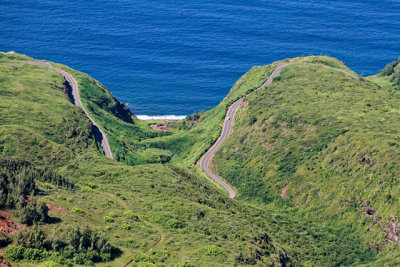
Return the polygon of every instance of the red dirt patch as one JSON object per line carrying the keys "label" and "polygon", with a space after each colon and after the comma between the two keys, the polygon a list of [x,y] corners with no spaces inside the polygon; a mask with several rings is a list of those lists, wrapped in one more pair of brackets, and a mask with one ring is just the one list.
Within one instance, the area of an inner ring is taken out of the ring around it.
{"label": "red dirt patch", "polygon": [[151,127],[155,130],[164,131],[170,131],[170,129],[167,123],[163,122],[161,122]]}
{"label": "red dirt patch", "polygon": [[63,207],[60,207],[54,206],[48,203],[46,203],[46,206],[49,208],[49,212],[57,212],[64,213],[68,211],[69,210]]}
{"label": "red dirt patch", "polygon": [[288,199],[287,194],[286,196],[289,186],[291,185],[291,181],[289,181],[289,183],[283,188],[282,188],[281,192],[280,197],[284,199]]}
{"label": "red dirt patch", "polygon": [[11,264],[5,260],[2,254],[0,254],[0,267],[11,267]]}
{"label": "red dirt patch", "polygon": [[10,216],[10,212],[8,211],[1,210],[0,213],[0,233],[11,234],[17,231],[22,228],[23,228],[23,225],[19,223],[13,221]]}
{"label": "red dirt patch", "polygon": [[248,106],[248,102],[250,101],[246,100],[245,101],[244,100],[242,104],[243,108],[246,108]]}
{"label": "red dirt patch", "polygon": [[215,167],[216,169],[216,165],[214,161],[214,156],[210,161],[210,167],[212,171],[213,169],[213,172],[216,172]]}

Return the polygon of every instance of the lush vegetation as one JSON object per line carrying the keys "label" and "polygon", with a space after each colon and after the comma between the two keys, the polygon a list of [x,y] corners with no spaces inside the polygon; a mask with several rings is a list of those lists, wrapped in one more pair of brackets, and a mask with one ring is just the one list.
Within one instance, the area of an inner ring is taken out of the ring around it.
{"label": "lush vegetation", "polygon": [[68,228],[58,232],[54,231],[50,237],[42,230],[37,225],[29,229],[25,229],[18,232],[15,237],[16,246],[9,247],[4,255],[7,260],[14,261],[19,261],[42,262],[47,260],[51,260],[59,263],[71,265],[73,264],[88,265],[98,262],[105,262],[110,261],[112,257],[119,254],[119,250],[111,245],[108,241],[107,237],[93,230],[86,226],[84,227],[77,226]]}
{"label": "lush vegetation", "polygon": [[37,187],[35,181],[49,182],[58,186],[62,186],[67,189],[73,188],[73,184],[60,175],[52,171],[37,169],[31,164],[25,161],[11,160],[0,159],[0,207],[15,209],[15,213],[20,222],[29,226],[35,223],[43,223],[49,221],[48,208],[44,202],[40,201],[32,197],[37,195],[38,188]]}
{"label": "lush vegetation", "polygon": [[384,69],[380,71],[379,76],[381,76],[389,79],[390,82],[392,82],[396,90],[400,90],[400,58],[396,61],[392,62],[388,64],[387,65]]}
{"label": "lush vegetation", "polygon": [[[236,203],[226,197],[191,170],[176,165],[158,164],[144,164],[148,160],[142,160],[140,165],[133,167],[104,157],[95,138],[90,122],[82,111],[70,103],[68,97],[59,89],[65,86],[60,76],[47,68],[29,65],[20,61],[23,57],[0,55],[1,88],[0,109],[0,154],[2,175],[7,183],[6,189],[15,188],[15,193],[23,189],[26,201],[24,208],[31,210],[45,208],[41,203],[48,204],[47,217],[34,216],[41,225],[32,232],[13,235],[13,243],[2,251],[10,261],[34,262],[47,261],[62,263],[84,263],[112,261],[104,264],[123,266],[139,254],[159,265],[171,265],[188,263],[196,265],[233,265],[237,261],[273,263],[298,261],[296,257],[290,257],[278,243],[269,238],[267,245],[254,240],[269,234],[264,224],[256,223],[247,212],[247,206]],[[107,110],[98,109],[99,115],[93,116],[112,138],[124,131],[128,135],[119,139],[124,141],[124,147],[114,143],[113,150],[124,149],[126,144],[137,144],[137,149],[128,150],[131,155],[143,159],[145,154],[151,152],[175,151],[174,156],[185,150],[183,146],[177,149],[171,146],[162,149],[155,147],[156,142],[171,142],[160,138],[181,138],[190,141],[191,127],[169,133],[161,133],[132,118],[133,122],[121,122],[122,116],[118,117],[111,108]],[[122,255],[118,257],[105,257],[95,248],[96,253],[86,247],[73,250],[65,234],[69,232],[68,228],[86,224],[94,232],[122,251]],[[85,97],[85,91],[90,89],[100,95],[109,91],[97,91],[99,87],[85,87],[80,84],[81,95]],[[29,238],[43,240],[43,246],[31,246],[36,242],[21,241]],[[69,70],[79,80],[85,75]],[[216,124],[223,119],[225,105],[219,118],[215,119]],[[1,244],[8,244],[11,240],[6,236]],[[18,220],[19,213],[15,210],[13,219]],[[58,241],[53,239],[54,231],[59,237]],[[14,186],[23,181],[24,187]],[[201,137],[197,137],[196,142],[200,142]],[[82,99],[86,104],[90,101]]]}
{"label": "lush vegetation", "polygon": [[138,120],[102,85],[88,75],[59,64],[54,64],[74,75],[78,82],[82,101],[90,114],[101,126],[107,134],[112,151],[115,158],[130,165],[135,165],[149,163],[165,163],[171,161],[175,164],[189,166],[195,163],[198,159],[218,137],[225,114],[229,105],[244,95],[250,93],[264,83],[275,68],[276,64],[254,67],[236,82],[228,96],[215,108],[209,111],[192,114],[186,118],[188,122],[171,126],[171,131],[155,131],[150,128],[149,124]]}
{"label": "lush vegetation", "polygon": [[[246,265],[271,266],[337,266],[367,264],[395,264],[399,252],[392,232],[396,233],[398,225],[398,162],[398,132],[397,128],[399,95],[395,89],[398,63],[376,76],[357,80],[334,69],[341,69],[357,76],[340,61],[327,57],[306,57],[286,60],[294,63],[283,70],[281,76],[265,89],[256,91],[276,68],[277,63],[253,68],[236,82],[225,99],[215,109],[190,115],[183,121],[169,124],[170,131],[154,131],[147,122],[139,121],[102,85],[87,75],[58,64],[73,75],[78,82],[82,101],[90,114],[107,134],[116,160],[105,159],[96,140],[90,122],[82,111],[70,103],[68,97],[59,89],[66,86],[60,76],[47,68],[29,65],[20,61],[29,58],[19,55],[0,55],[0,153],[1,205],[14,210],[12,218],[34,226],[0,239],[1,252],[10,261],[26,265],[44,262],[50,266],[60,264],[114,266],[123,266],[132,260],[132,266],[223,266]],[[219,135],[226,111],[231,103],[245,95],[245,100],[235,120],[233,134],[215,156],[217,172],[236,187],[239,196],[233,201],[201,175],[193,165]]]}
{"label": "lush vegetation", "polygon": [[[321,222],[336,229],[341,229],[337,236],[345,234],[347,238],[354,238],[376,251],[389,253],[398,249],[391,244],[398,242],[389,237],[389,223],[399,219],[397,186],[400,182],[397,177],[400,169],[399,163],[396,159],[400,156],[397,148],[399,131],[396,125],[400,118],[397,111],[400,95],[395,91],[384,88],[374,79],[370,81],[362,79],[358,80],[332,69],[318,66],[322,64],[345,70],[346,66],[337,67],[338,61],[325,57],[323,61],[311,58],[292,59],[293,64],[285,68],[280,75],[266,90],[254,92],[246,98],[247,106],[241,109],[235,122],[234,134],[217,153],[215,159],[217,172],[237,187],[241,199],[258,203],[267,207],[278,206],[283,210],[288,206],[295,211],[294,216],[299,216],[305,221]],[[389,69],[396,65],[391,63]],[[390,80],[395,81],[391,75]]]}

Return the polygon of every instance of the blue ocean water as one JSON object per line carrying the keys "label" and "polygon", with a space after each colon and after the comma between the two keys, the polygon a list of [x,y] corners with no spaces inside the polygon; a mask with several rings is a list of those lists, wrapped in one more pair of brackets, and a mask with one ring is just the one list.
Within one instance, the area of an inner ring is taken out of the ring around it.
{"label": "blue ocean water", "polygon": [[66,0],[0,0],[0,51],[12,50],[40,59],[46,59],[65,64],[89,74],[104,84],[122,101],[129,104],[133,114],[160,115],[181,115],[212,108],[219,103],[239,77],[254,65],[264,65],[283,58],[312,54],[328,54],[343,60],[354,70],[365,75],[374,74],[386,64],[400,56],[400,1],[372,1],[364,0],[348,1],[306,0],[245,1],[205,0],[201,1],[187,0],[112,0],[82,1]]}

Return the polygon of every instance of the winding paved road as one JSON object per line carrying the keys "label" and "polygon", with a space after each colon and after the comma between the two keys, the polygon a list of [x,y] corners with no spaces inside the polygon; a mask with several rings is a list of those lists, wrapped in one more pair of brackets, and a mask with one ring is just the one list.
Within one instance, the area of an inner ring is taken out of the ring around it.
{"label": "winding paved road", "polygon": [[[203,156],[200,160],[200,166],[203,171],[216,182],[220,185],[227,191],[230,198],[235,198],[236,194],[235,190],[221,178],[213,172],[210,168],[210,162],[219,146],[229,137],[232,132],[232,126],[234,118],[238,108],[242,103],[244,99],[244,96],[231,105],[228,109],[225,118],[223,125],[222,131],[220,136],[214,144],[209,149]],[[262,89],[263,88],[272,82],[274,78],[278,76],[283,68],[284,68],[291,63],[279,62],[277,68],[270,76],[267,81],[258,88],[256,90]]]}
{"label": "winding paved road", "polygon": [[[229,137],[232,132],[232,126],[235,114],[238,108],[242,103],[245,96],[244,96],[232,104],[229,108],[226,114],[222,130],[220,137],[216,141],[203,156],[200,160],[200,166],[203,171],[216,182],[220,185],[227,191],[230,198],[235,198],[236,194],[235,190],[220,177],[213,172],[210,168],[210,163],[215,154],[216,151],[221,144]],[[295,64],[296,63],[279,62],[277,68],[270,76],[267,81],[258,88],[256,90],[262,89],[271,83],[275,77],[279,76],[282,69],[291,64]],[[355,79],[359,80],[360,78],[344,70],[335,68],[320,64],[320,66],[339,71]]]}
{"label": "winding paved road", "polygon": [[68,73],[63,70],[54,67],[48,62],[28,61],[24,62],[33,65],[42,66],[47,67],[57,72],[62,75],[72,88],[72,93],[74,100],[74,104],[82,109],[95,128],[95,133],[96,137],[100,142],[106,157],[113,159],[112,153],[108,141],[107,136],[90,116],[82,104],[80,99],[78,85],[76,81],[71,74]]}

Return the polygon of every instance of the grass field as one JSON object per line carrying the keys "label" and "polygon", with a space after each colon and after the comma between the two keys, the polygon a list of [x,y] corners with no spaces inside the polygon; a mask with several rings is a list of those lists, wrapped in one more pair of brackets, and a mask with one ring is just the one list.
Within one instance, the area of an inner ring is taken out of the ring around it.
{"label": "grass field", "polygon": [[[400,169],[398,143],[400,133],[398,129],[400,95],[389,81],[381,75],[358,80],[331,69],[304,63],[317,62],[312,58],[293,59],[294,64],[286,67],[275,81],[263,91],[258,91],[247,97],[248,105],[240,111],[235,122],[234,134],[217,153],[215,159],[218,173],[234,185],[238,190],[240,199],[266,205],[292,206],[296,215],[306,220],[322,223],[344,232],[355,233],[366,244],[374,250],[389,252],[398,250],[394,240],[387,239],[389,222],[398,220],[400,214],[398,208],[399,195],[398,190]],[[344,65],[340,67],[336,59],[324,58],[322,63],[335,68],[346,69]],[[283,188],[287,190],[286,194],[282,197]]]}
{"label": "grass field", "polygon": [[[102,85],[87,75],[62,65],[56,65],[72,74],[78,82],[83,104],[93,118],[107,133],[112,150],[117,160],[110,160],[103,156],[95,139],[91,125],[82,110],[72,105],[61,91],[64,82],[57,73],[47,68],[29,65],[20,61],[26,59],[23,55],[0,55],[0,159],[16,159],[30,162],[40,169],[53,171],[75,184],[74,189],[68,189],[37,179],[38,198],[55,207],[49,214],[54,220],[39,226],[49,235],[65,232],[69,226],[87,225],[103,234],[121,252],[109,261],[96,263],[101,266],[123,266],[133,259],[133,266],[224,266],[245,265],[268,266],[316,266],[372,264],[394,264],[398,249],[395,243],[385,240],[387,223],[398,218],[398,140],[397,128],[399,95],[393,87],[395,73],[356,80],[319,64],[352,72],[338,60],[327,57],[296,58],[267,89],[255,91],[276,68],[276,63],[253,68],[236,82],[228,95],[216,108],[201,113],[196,121],[175,123],[169,132],[153,131],[147,122],[139,121]],[[246,106],[242,106],[235,120],[233,134],[216,154],[216,171],[238,189],[238,197],[233,201],[202,175],[193,165],[219,135],[226,109],[234,101],[246,94]],[[13,266],[33,266],[51,258],[32,261],[13,262]],[[17,242],[14,236],[13,244],[0,250],[4,253]],[[63,263],[76,264],[76,258],[67,259]],[[287,186],[287,192],[281,198],[282,188]]]}

